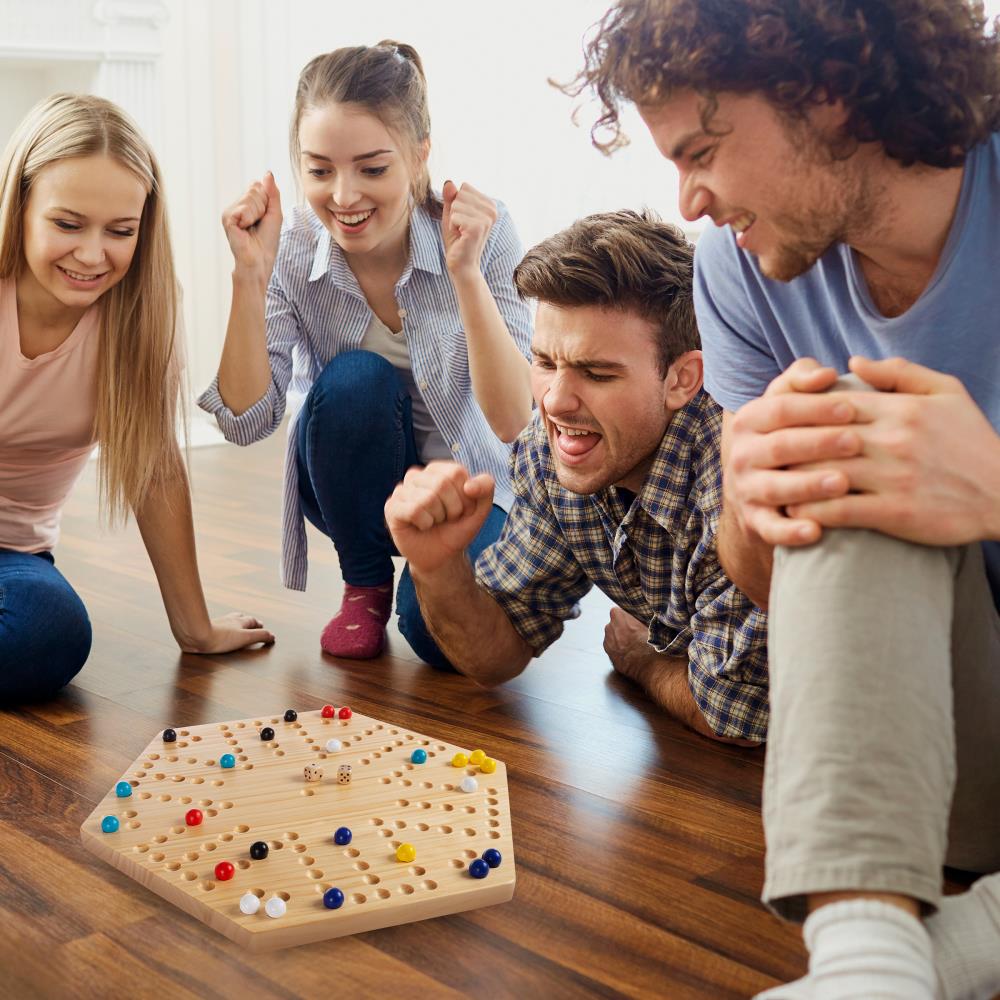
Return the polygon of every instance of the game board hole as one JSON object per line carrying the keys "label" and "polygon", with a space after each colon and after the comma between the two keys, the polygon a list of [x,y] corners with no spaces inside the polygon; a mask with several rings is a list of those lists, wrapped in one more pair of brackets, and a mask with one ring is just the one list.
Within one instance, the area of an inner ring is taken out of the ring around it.
{"label": "game board hole", "polygon": [[306,873],[309,878],[318,880],[324,877],[324,873],[320,870],[316,869],[311,869]]}
{"label": "game board hole", "polygon": [[298,844],[293,848],[296,853],[300,853],[306,851],[306,845],[302,844]]}
{"label": "game board hole", "polygon": [[[211,782],[214,787],[220,787],[224,785],[224,781],[220,779],[216,779]],[[197,783],[202,783],[205,779],[195,779]]]}
{"label": "game board hole", "polygon": [[306,797],[310,797],[315,795],[315,790],[310,788],[305,788],[300,790],[300,794]]}
{"label": "game board hole", "polygon": [[146,853],[149,849],[149,844],[141,844],[133,846],[133,851],[137,853]]}
{"label": "game board hole", "polygon": [[221,809],[229,809],[233,807],[234,803],[230,801],[225,801],[220,803]]}
{"label": "game board hole", "polygon": [[378,817],[374,817],[369,819],[371,825],[379,826],[383,825],[383,820]]}
{"label": "game board hole", "polygon": [[405,829],[407,825],[405,821],[397,820],[393,825],[398,829]]}
{"label": "game board hole", "polygon": [[436,881],[428,879],[421,883],[422,888],[430,890],[435,890],[438,886]]}
{"label": "game board hole", "polygon": [[261,888],[254,888],[248,891],[252,892],[251,893],[259,898],[263,898],[265,894],[265,890]]}
{"label": "game board hole", "polygon": [[197,879],[197,873],[190,871],[184,871],[181,875],[181,879],[188,881],[193,881]]}
{"label": "game board hole", "polygon": [[[499,804],[497,799],[493,798],[488,798],[487,801],[489,805],[495,806]],[[491,790],[490,794],[496,794]]]}
{"label": "game board hole", "polygon": [[161,852],[156,852],[150,855],[150,859],[155,862],[160,862],[165,860],[165,854]]}
{"label": "game board hole", "polygon": [[450,783],[446,783],[441,786],[443,791],[455,791],[455,785]]}
{"label": "game board hole", "polygon": [[489,820],[488,822],[490,827],[495,828],[499,826],[500,824],[498,820]]}
{"label": "game board hole", "polygon": [[443,811],[454,811],[454,805],[450,803],[442,803],[442,807]]}
{"label": "game board hole", "polygon": [[200,742],[202,738],[201,736],[197,735],[191,737],[193,743],[194,742]]}
{"label": "game board hole", "polygon": [[400,893],[408,895],[414,893],[414,887],[408,884],[401,884],[398,888]]}
{"label": "game board hole", "polygon": [[167,838],[165,835],[157,835],[151,839],[156,843],[162,843],[166,842]]}
{"label": "game board hole", "polygon": [[477,852],[468,849],[462,852],[466,859],[472,859],[477,857]]}
{"label": "game board hole", "polygon": [[182,796],[177,800],[182,804],[189,804],[192,802],[192,798],[189,796]]}
{"label": "game board hole", "polygon": [[166,758],[167,762],[175,763],[177,762],[179,758],[175,755],[171,755]]}
{"label": "game board hole", "polygon": [[192,783],[198,785],[203,784],[205,779],[202,776],[192,777]]}
{"label": "game board hole", "polygon": [[139,798],[143,800],[147,800],[147,799],[151,798],[151,793],[144,792],[139,793]]}
{"label": "game board hole", "polygon": [[397,778],[402,778],[403,774],[403,772],[398,770],[392,772],[393,776]]}
{"label": "game board hole", "polygon": [[[275,755],[280,757],[285,755],[285,751],[279,749],[275,751]],[[239,758],[242,760],[246,760],[248,758],[244,757]],[[252,765],[248,766],[252,767]]]}
{"label": "game board hole", "polygon": [[432,807],[432,804],[428,801],[421,801],[418,806],[422,809],[428,809]]}
{"label": "game board hole", "polygon": [[363,876],[363,880],[368,884],[372,885],[377,884],[381,881],[379,876],[372,874],[367,874]]}
{"label": "game board hole", "polygon": [[186,779],[184,775],[173,775],[171,780],[172,780],[176,783],[182,782]]}
{"label": "game board hole", "polygon": [[351,901],[356,904],[362,904],[366,902],[367,898],[364,894],[358,893],[353,893],[351,896]]}
{"label": "game board hole", "polygon": [[126,810],[121,814],[123,818],[132,818],[138,815],[135,810]]}
{"label": "game board hole", "polygon": [[392,837],[392,832],[389,828],[384,828],[379,830],[380,835],[387,837]]}
{"label": "game board hole", "polygon": [[380,888],[375,892],[379,899],[386,899],[390,897],[391,893],[388,889],[384,888]]}
{"label": "game board hole", "polygon": [[282,891],[280,891],[274,894],[281,898],[286,902],[290,901],[291,897],[289,893]]}
{"label": "game board hole", "polygon": [[250,827],[245,824],[239,824],[234,829],[234,833],[244,833],[249,832]]}
{"label": "game board hole", "polygon": [[213,851],[217,848],[217,844],[209,842],[202,845],[202,850],[209,851]]}
{"label": "game board hole", "polygon": [[214,889],[216,885],[214,881],[208,880],[204,880],[199,883],[199,888],[204,891],[210,891]]}
{"label": "game board hole", "polygon": [[344,856],[349,857],[355,858],[359,856],[360,852],[357,848],[348,848],[343,852]]}
{"label": "game board hole", "polygon": [[126,824],[127,828],[132,829],[137,829],[141,826],[141,822],[137,820],[133,820]]}
{"label": "game board hole", "polygon": [[467,836],[475,836],[477,832],[474,828],[465,828],[462,833]]}
{"label": "game board hole", "polygon": [[180,869],[181,863],[177,861],[167,862],[165,868],[170,871],[176,871]]}
{"label": "game board hole", "polygon": [[426,873],[426,869],[421,866],[415,865],[408,868],[408,872],[416,876],[422,876]]}
{"label": "game board hole", "polygon": [[191,862],[196,861],[199,857],[199,852],[188,852],[184,855],[184,859]]}
{"label": "game board hole", "polygon": [[400,799],[396,801],[396,806],[405,808],[410,804],[409,800],[404,799]]}
{"label": "game board hole", "polygon": [[406,787],[412,787],[413,781],[406,779],[404,779],[399,782],[401,786]]}
{"label": "game board hole", "polygon": [[273,840],[268,842],[271,850],[278,850],[282,849],[284,845],[281,841],[277,840]]}
{"label": "game board hole", "polygon": [[433,788],[433,783],[426,781],[421,783],[420,788],[427,790]]}
{"label": "game board hole", "polygon": [[491,809],[487,810],[489,816],[495,816],[499,815],[499,811],[498,810],[494,808],[489,808]]}
{"label": "game board hole", "polygon": [[225,833],[220,835],[218,839],[222,842],[226,843],[231,842],[234,838],[233,834],[229,833]]}
{"label": "game board hole", "polygon": [[310,866],[315,863],[315,858],[308,856],[303,856],[298,859],[300,864]]}
{"label": "game board hole", "polygon": [[214,817],[218,815],[218,810],[214,809],[215,808],[211,808],[205,811],[209,817]]}
{"label": "game board hole", "polygon": [[476,812],[476,808],[473,806],[467,806],[463,807],[463,812],[470,814]]}
{"label": "game board hole", "polygon": [[182,741],[177,744],[178,748],[185,748],[189,745],[186,741]]}
{"label": "game board hole", "polygon": [[488,835],[490,839],[499,839],[501,835],[498,831],[490,831]]}
{"label": "game board hole", "polygon": [[154,779],[158,781],[164,780],[166,777],[166,775],[162,773],[158,773],[154,775]]}
{"label": "game board hole", "polygon": [[459,869],[463,869],[465,866],[465,862],[461,859],[452,859],[449,864],[454,868]]}
{"label": "game board hole", "polygon": [[295,832],[286,832],[284,835],[284,839],[294,841],[299,839],[299,834]]}
{"label": "game board hole", "polygon": [[178,825],[171,828],[171,832],[175,834],[184,834],[186,827]]}
{"label": "game board hole", "polygon": [[372,761],[368,758],[362,758],[360,762],[363,765],[369,765]]}
{"label": "game board hole", "polygon": [[246,724],[243,722],[239,722],[236,724],[236,728],[241,729],[245,728]]}
{"label": "game board hole", "polygon": [[411,740],[411,741],[415,739],[415,736],[412,734],[406,734],[405,739],[407,740]]}
{"label": "game board hole", "polygon": [[251,864],[248,860],[242,859],[237,862],[237,866],[242,870],[250,868]]}
{"label": "game board hole", "polygon": [[387,777],[383,777],[379,780],[381,784],[390,784],[392,779]]}
{"label": "game board hole", "polygon": [[416,824],[416,828],[422,832],[429,830],[429,825],[423,822]]}
{"label": "game board hole", "polygon": [[369,863],[365,861],[358,861],[353,866],[356,870],[365,871],[369,869],[370,867]]}
{"label": "game board hole", "polygon": [[247,764],[243,764],[242,768],[245,770],[249,770],[253,769],[254,765],[250,763],[245,763]]}

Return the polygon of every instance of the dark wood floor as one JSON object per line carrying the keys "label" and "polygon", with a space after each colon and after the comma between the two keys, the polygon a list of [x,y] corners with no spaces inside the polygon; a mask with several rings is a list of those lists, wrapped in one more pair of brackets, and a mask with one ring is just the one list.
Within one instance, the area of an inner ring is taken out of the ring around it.
{"label": "dark wood floor", "polygon": [[[335,662],[319,654],[318,632],[339,602],[340,585],[331,551],[312,535],[311,587],[305,595],[282,590],[276,575],[282,436],[253,448],[209,447],[191,454],[202,574],[214,613],[237,609],[257,613],[279,636],[274,648],[210,659],[179,655],[168,631],[149,566],[133,525],[118,535],[100,533],[91,469],[67,508],[57,562],[87,602],[96,632],[92,658],[77,680],[58,700],[0,714],[0,997],[254,997],[375,996],[742,998],[805,972],[798,931],[780,923],[759,905],[763,845],[759,811],[763,752],[732,749],[698,738],[662,716],[632,686],[613,675],[600,647],[607,604],[597,596],[554,648],[515,681],[492,692],[421,666],[394,630],[387,655],[370,663]],[[519,882],[512,903],[263,956],[248,954],[82,850],[79,825],[158,730],[274,713],[290,706],[313,710],[328,701],[350,704],[360,711],[462,745],[483,745],[507,763]]]}

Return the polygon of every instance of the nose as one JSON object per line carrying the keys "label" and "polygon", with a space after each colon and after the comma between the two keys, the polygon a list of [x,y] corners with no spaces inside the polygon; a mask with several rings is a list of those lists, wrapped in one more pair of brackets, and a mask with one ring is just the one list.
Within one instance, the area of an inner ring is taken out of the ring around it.
{"label": "nose", "polygon": [[699,182],[690,171],[681,175],[679,202],[679,209],[684,219],[689,222],[694,222],[706,214],[710,200],[710,194],[703,183]]}
{"label": "nose", "polygon": [[549,416],[567,415],[575,411],[579,406],[579,400],[572,383],[574,373],[570,370],[565,369],[551,373],[540,397]]}
{"label": "nose", "polygon": [[348,173],[341,173],[334,179],[331,192],[333,200],[336,206],[342,209],[350,208],[358,198],[357,184],[353,176]]}
{"label": "nose", "polygon": [[95,267],[103,263],[107,257],[101,234],[95,233],[82,239],[74,251],[74,257],[83,265],[87,267]]}

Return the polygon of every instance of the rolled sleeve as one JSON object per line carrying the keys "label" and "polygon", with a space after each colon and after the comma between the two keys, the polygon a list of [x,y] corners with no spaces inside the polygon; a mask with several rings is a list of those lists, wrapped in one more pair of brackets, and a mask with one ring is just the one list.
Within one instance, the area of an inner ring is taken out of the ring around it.
{"label": "rolled sleeve", "polygon": [[485,249],[482,269],[485,279],[510,334],[523,356],[530,357],[530,345],[532,334],[532,320],[529,306],[519,295],[514,284],[513,273],[523,256],[523,249],[510,214],[502,203],[497,202],[498,218],[492,229]]}
{"label": "rolled sleeve", "polygon": [[300,325],[298,316],[285,291],[277,269],[268,284],[265,308],[266,343],[271,374],[271,382],[263,396],[245,411],[237,415],[227,405],[219,392],[218,375],[196,401],[199,407],[215,416],[222,433],[228,441],[245,446],[261,440],[274,432],[281,423],[285,411],[286,395],[293,371],[292,353],[300,338]]}
{"label": "rolled sleeve", "polygon": [[512,457],[512,482],[515,499],[500,539],[479,556],[475,569],[477,582],[503,609],[517,632],[538,656],[562,634],[564,621],[578,616],[577,602],[592,586],[573,554],[552,512],[544,486],[540,481],[531,442],[534,424],[530,424],[517,440]]}
{"label": "rolled sleeve", "polygon": [[710,727],[720,736],[763,742],[766,738],[768,723],[768,683],[765,615],[723,576],[717,584],[702,593],[691,623],[692,637],[688,650],[688,680],[692,695]]}

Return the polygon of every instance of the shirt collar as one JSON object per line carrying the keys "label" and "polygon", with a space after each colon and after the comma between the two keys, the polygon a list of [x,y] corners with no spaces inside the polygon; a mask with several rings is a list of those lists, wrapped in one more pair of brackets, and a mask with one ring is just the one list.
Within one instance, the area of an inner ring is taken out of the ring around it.
{"label": "shirt collar", "polygon": [[[410,256],[398,284],[405,284],[414,268],[437,275],[442,273],[442,246],[440,234],[440,223],[432,217],[423,205],[417,205],[412,210],[410,220]],[[318,235],[316,248],[308,280],[314,282],[328,273],[336,286],[363,296],[361,289],[341,249],[331,237],[329,232],[317,219]]]}
{"label": "shirt collar", "polygon": [[663,529],[672,530],[688,519],[689,496],[696,482],[707,472],[714,476],[721,476],[721,462],[719,452],[721,429],[721,416],[717,407],[704,390],[700,390],[690,402],[675,412],[655,454],[652,465],[635,500]]}

